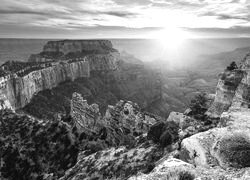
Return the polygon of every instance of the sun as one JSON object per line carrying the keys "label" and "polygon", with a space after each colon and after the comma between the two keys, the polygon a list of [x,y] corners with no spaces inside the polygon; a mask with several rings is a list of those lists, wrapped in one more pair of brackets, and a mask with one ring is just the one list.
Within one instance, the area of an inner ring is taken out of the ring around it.
{"label": "sun", "polygon": [[169,27],[167,27],[162,30],[157,31],[152,33],[151,36],[152,38],[157,40],[158,42],[162,44],[162,46],[166,49],[172,50],[178,48],[185,40],[189,38],[189,34],[188,33],[184,31],[179,28]]}

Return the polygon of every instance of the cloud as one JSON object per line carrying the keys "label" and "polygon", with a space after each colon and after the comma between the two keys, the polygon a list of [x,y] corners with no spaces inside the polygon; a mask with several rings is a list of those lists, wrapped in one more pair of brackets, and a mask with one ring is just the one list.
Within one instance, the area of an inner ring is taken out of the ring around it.
{"label": "cloud", "polygon": [[0,9],[0,14],[33,14],[42,15],[46,15],[48,14],[44,12],[40,12],[28,10],[20,10],[14,9],[16,10],[8,9]]}
{"label": "cloud", "polygon": [[108,12],[103,12],[104,14],[113,15],[111,16],[125,17],[134,17],[138,15],[138,13],[125,12],[124,10],[124,12],[110,11]]}
{"label": "cloud", "polygon": [[216,19],[225,20],[235,19],[242,20],[247,20],[245,21],[249,20],[249,19],[248,15],[242,15],[244,16],[240,15],[224,14],[222,12],[222,14],[214,12],[206,12],[199,15],[202,16],[210,16],[218,18]]}
{"label": "cloud", "polygon": [[[30,29],[39,27],[49,29],[55,29],[76,30],[88,29],[88,27],[95,27],[95,31],[104,27],[110,30],[115,27],[123,28],[125,33],[129,29],[133,29],[158,28],[176,27],[185,28],[197,28],[198,30],[207,29],[227,29],[233,31],[236,26],[238,30],[241,26],[250,26],[250,2],[246,0],[162,0],[78,0],[71,1],[65,0],[6,0],[1,0],[0,13],[0,24],[2,28],[4,24],[6,29],[9,24],[15,24],[16,32],[20,28],[25,26]],[[2,29],[1,27],[0,34]]]}

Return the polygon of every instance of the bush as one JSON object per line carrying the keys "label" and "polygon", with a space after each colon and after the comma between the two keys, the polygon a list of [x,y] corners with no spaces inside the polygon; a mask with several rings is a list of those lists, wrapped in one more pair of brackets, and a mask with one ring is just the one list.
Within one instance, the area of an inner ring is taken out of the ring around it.
{"label": "bush", "polygon": [[167,147],[165,146],[170,145],[175,141],[178,140],[178,134],[179,126],[175,123],[171,121],[169,122],[165,122],[167,123],[160,122],[152,126],[149,131],[148,134],[147,138],[150,140],[153,140],[154,143],[161,143],[159,144],[163,147]]}
{"label": "bush", "polygon": [[38,122],[33,120],[26,116],[13,114],[12,112],[2,114],[0,121],[0,158],[4,165],[0,169],[3,177],[9,179],[27,179],[25,180],[34,179],[42,179],[43,175],[51,173],[58,177],[62,176],[66,170],[73,166],[77,162],[78,146],[75,137],[70,130],[63,123],[57,122],[51,122],[44,125]]}
{"label": "bush", "polygon": [[250,151],[250,143],[248,139],[246,138],[244,134],[234,134],[234,135],[227,137],[222,138],[222,140],[218,144],[216,148],[218,150],[216,150],[219,156],[221,163],[225,163],[228,164],[233,167],[240,168],[246,167],[250,167],[250,155],[249,157]]}
{"label": "bush", "polygon": [[203,119],[205,118],[205,112],[206,112],[208,108],[207,107],[207,101],[208,101],[206,97],[206,94],[204,93],[203,93],[196,95],[191,101],[191,102],[189,106],[191,110],[192,110],[191,115],[196,116]]}
{"label": "bush", "polygon": [[237,65],[234,60],[226,69],[230,71],[237,69],[238,69]]}
{"label": "bush", "polygon": [[172,138],[171,134],[167,131],[166,131],[161,135],[160,139],[160,143],[161,147],[166,147],[167,145],[171,145],[172,143]]}
{"label": "bush", "polygon": [[189,172],[187,171],[181,171],[179,175],[179,180],[194,180],[195,178],[195,176]]}

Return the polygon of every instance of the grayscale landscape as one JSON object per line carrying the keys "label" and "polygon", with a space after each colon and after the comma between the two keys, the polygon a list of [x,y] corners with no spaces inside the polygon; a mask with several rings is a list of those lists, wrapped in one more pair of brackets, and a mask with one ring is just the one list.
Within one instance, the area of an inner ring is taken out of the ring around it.
{"label": "grayscale landscape", "polygon": [[250,20],[250,1],[246,0],[132,0],[78,0],[74,1],[58,0],[0,0],[0,176],[0,180],[250,180]]}

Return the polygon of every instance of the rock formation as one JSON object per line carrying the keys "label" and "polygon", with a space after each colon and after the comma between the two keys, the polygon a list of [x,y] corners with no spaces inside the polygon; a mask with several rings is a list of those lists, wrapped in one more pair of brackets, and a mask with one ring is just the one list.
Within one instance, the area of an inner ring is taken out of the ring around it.
{"label": "rock formation", "polygon": [[220,77],[220,79],[217,86],[215,99],[212,105],[208,111],[207,113],[209,116],[220,117],[221,114],[229,109],[241,108],[242,107],[248,108],[249,100],[248,95],[249,77],[249,67],[250,55],[248,54],[242,61],[239,67],[239,69],[236,69],[231,71],[225,70],[225,71]]}
{"label": "rock formation", "polygon": [[[212,115],[214,117],[220,117],[218,127],[201,133],[196,134],[182,141],[181,150],[182,150],[181,157],[182,159],[191,163],[199,167],[204,167],[208,168],[216,166],[226,169],[229,168],[243,168],[242,170],[249,174],[249,169],[243,169],[250,167],[249,161],[250,147],[250,125],[249,121],[250,117],[248,93],[249,81],[248,82],[249,70],[249,63],[250,59],[248,54],[242,61],[239,69],[234,70],[231,72],[226,72],[227,76],[223,80],[219,80],[216,96],[211,108],[210,107],[208,115]],[[235,171],[239,173],[239,170]]]}
{"label": "rock formation", "polygon": [[[48,88],[48,91],[43,91],[47,88],[36,90],[33,92],[29,92],[28,101],[20,103],[13,109],[22,108],[26,112],[32,115],[40,118],[53,119],[54,114],[67,114],[70,110],[70,101],[72,93],[76,92],[81,94],[91,103],[96,102],[99,106],[100,112],[104,113],[108,104],[114,104],[120,99],[122,99],[137,102],[141,108],[146,108],[156,101],[161,99],[161,77],[152,70],[145,68],[142,62],[138,60],[128,59],[128,57],[120,56],[117,50],[114,49],[110,41],[84,40],[67,40],[63,41],[56,41],[48,42],[44,49],[38,56],[44,59],[35,59],[30,58],[29,64],[42,64],[44,65],[69,63],[74,64],[82,62],[88,63],[88,76],[79,76],[73,81],[69,82],[68,79],[61,81],[52,87]],[[61,76],[65,72],[62,69],[56,76]],[[50,73],[47,70],[49,78]],[[19,69],[23,70],[23,66]],[[67,77],[71,77],[67,73]],[[25,94],[23,90],[23,94],[23,98]],[[50,94],[54,94],[53,98]],[[29,100],[31,96],[33,99]],[[53,100],[55,97],[56,101]]]}
{"label": "rock formation", "polygon": [[45,62],[55,60],[59,60],[59,61],[71,58],[80,58],[87,55],[94,54],[109,54],[112,52],[117,52],[117,50],[113,48],[112,44],[110,41],[106,40],[64,40],[60,41],[49,41],[44,47],[42,52],[38,54],[31,55],[29,59],[30,62]]}
{"label": "rock formation", "polygon": [[86,179],[84,180],[97,179],[115,179],[119,180],[126,179],[131,176],[137,173],[138,169],[145,172],[150,171],[153,167],[153,163],[161,157],[162,153],[156,146],[152,145],[147,146],[144,144],[132,149],[128,149],[124,147],[113,148],[98,152],[89,156],[84,156],[79,155],[77,164],[72,168],[67,171],[64,177],[60,178],[60,180],[79,180]]}
{"label": "rock formation", "polygon": [[156,119],[152,115],[148,115],[142,112],[137,104],[130,101],[125,101],[121,100],[114,106],[109,105],[103,118],[100,113],[99,108],[97,104],[88,105],[87,101],[82,99],[84,98],[78,93],[73,93],[71,103],[71,112],[70,114],[74,122],[74,124],[80,132],[89,131],[96,132],[100,131],[104,127],[108,127],[115,126],[119,129],[121,129],[124,134],[135,134],[139,135],[148,132],[149,128],[156,123],[160,119]]}
{"label": "rock formation", "polygon": [[100,124],[101,119],[101,115],[99,111],[99,108],[97,104],[88,105],[87,100],[83,100],[82,96],[81,95],[77,93],[73,93],[71,103],[71,112],[70,114],[72,118],[74,121],[74,126],[76,126],[78,130],[82,131],[81,132],[90,130],[94,131],[98,131],[98,124]]}
{"label": "rock formation", "polygon": [[[79,47],[84,52],[93,52],[91,53],[83,54],[77,57],[60,57],[53,59],[43,61],[33,60],[29,60],[31,61],[26,63],[20,62],[7,62],[1,66],[1,71],[0,88],[1,86],[0,92],[1,96],[5,96],[7,98],[13,109],[17,109],[22,108],[30,102],[33,96],[39,92],[47,89],[51,89],[68,80],[73,81],[78,78],[88,77],[92,76],[92,72],[111,72],[117,69],[118,56],[116,50],[112,48],[111,42],[107,41],[59,41],[57,42],[49,42],[45,45],[43,54],[47,57],[45,53],[51,54],[60,52],[61,53],[73,54],[79,51]],[[58,60],[64,60],[59,62]],[[4,105],[3,107],[8,105]]]}
{"label": "rock formation", "polygon": [[191,126],[196,131],[187,136],[182,136],[181,146],[179,148],[174,157],[178,157],[179,159],[170,158],[170,154],[156,162],[156,167],[148,174],[139,173],[135,176],[130,178],[131,180],[136,179],[146,180],[157,179],[209,179],[213,180],[222,179],[234,179],[245,180],[250,178],[250,166],[249,162],[250,148],[250,125],[249,121],[250,117],[248,93],[249,85],[248,76],[249,78],[249,69],[250,59],[248,54],[243,60],[239,68],[231,71],[226,70],[220,77],[216,92],[215,98],[207,113],[210,119],[214,118],[218,125],[214,128],[207,130],[198,128],[205,125],[190,117],[179,113],[171,113],[167,121],[173,121],[180,126],[180,135]]}

